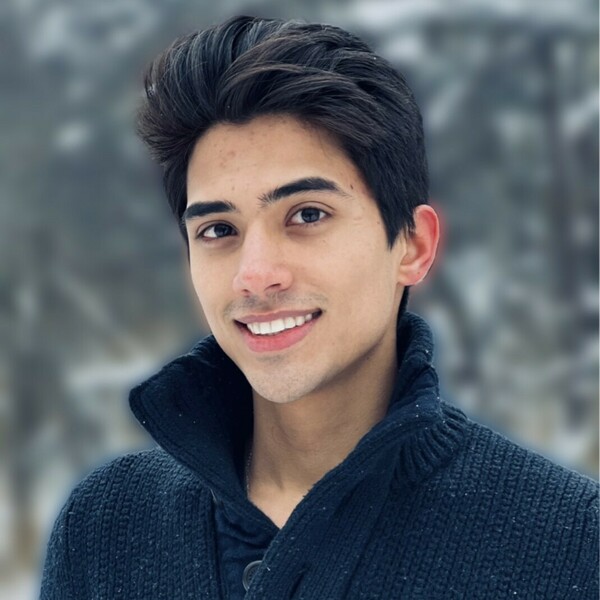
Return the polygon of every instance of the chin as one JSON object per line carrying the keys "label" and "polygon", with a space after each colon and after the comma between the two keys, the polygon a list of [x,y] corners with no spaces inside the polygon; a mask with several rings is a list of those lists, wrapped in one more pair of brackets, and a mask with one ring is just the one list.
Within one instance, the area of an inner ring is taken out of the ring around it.
{"label": "chin", "polygon": [[245,374],[254,392],[264,399],[277,404],[285,404],[293,402],[302,398],[314,391],[315,387],[305,376],[299,376],[296,374],[289,376],[284,376],[280,373],[274,376],[270,376],[262,373],[253,376],[252,374]]}

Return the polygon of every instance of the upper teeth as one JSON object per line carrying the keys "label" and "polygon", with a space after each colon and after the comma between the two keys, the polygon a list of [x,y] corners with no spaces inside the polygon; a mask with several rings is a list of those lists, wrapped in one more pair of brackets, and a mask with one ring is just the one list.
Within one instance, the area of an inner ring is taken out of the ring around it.
{"label": "upper teeth", "polygon": [[310,312],[309,314],[302,316],[280,318],[269,322],[255,322],[246,324],[248,328],[254,335],[265,335],[278,333],[286,329],[290,329],[304,324],[312,319],[313,315]]}

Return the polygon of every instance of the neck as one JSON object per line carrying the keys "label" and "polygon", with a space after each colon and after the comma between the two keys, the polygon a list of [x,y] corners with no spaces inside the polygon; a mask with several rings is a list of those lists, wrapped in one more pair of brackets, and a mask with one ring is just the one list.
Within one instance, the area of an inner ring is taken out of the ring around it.
{"label": "neck", "polygon": [[376,361],[368,367],[368,373],[360,372],[338,384],[289,403],[281,404],[267,400],[253,393],[254,415],[254,430],[251,459],[248,465],[247,474],[251,498],[256,504],[258,499],[271,497],[275,494],[301,499],[316,482],[345,459],[365,434],[385,416],[397,373],[395,346],[384,361]]}

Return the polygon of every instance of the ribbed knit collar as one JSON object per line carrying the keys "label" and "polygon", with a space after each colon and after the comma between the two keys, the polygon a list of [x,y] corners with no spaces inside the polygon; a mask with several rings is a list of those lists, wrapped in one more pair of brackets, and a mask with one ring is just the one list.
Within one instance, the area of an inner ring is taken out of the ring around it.
{"label": "ribbed knit collar", "polygon": [[[236,366],[225,354],[211,335],[197,344],[191,351],[168,364],[158,373],[131,391],[130,406],[136,417],[160,446],[178,461],[190,469],[221,499],[232,504],[245,516],[252,519],[260,519],[262,515],[246,498],[239,476],[239,467],[252,427],[252,398],[249,384]],[[343,495],[338,483],[349,489],[371,474],[391,469],[395,472],[389,481],[414,483],[432,473],[452,455],[461,441],[465,418],[461,412],[440,401],[437,375],[432,365],[433,345],[431,331],[423,319],[412,313],[405,313],[398,323],[398,374],[386,417],[367,433],[343,462],[324,476],[318,485],[326,489],[336,485],[338,498]]]}

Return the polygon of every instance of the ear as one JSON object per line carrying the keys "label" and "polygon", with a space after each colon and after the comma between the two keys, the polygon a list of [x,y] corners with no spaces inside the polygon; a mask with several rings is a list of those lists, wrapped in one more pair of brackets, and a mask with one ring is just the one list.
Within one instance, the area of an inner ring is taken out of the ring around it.
{"label": "ear", "polygon": [[403,234],[397,243],[401,246],[398,269],[398,283],[404,286],[412,286],[422,281],[425,277],[434,261],[440,236],[439,218],[434,209],[428,205],[420,205],[415,208],[413,215],[415,224],[414,232]]}

